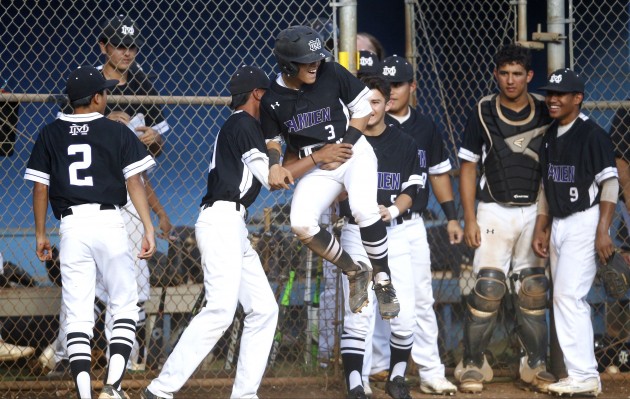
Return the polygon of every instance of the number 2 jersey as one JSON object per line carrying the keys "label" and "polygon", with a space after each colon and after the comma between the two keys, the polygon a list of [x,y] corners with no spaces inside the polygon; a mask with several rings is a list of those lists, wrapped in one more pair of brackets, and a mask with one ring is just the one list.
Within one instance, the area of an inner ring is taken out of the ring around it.
{"label": "number 2 jersey", "polygon": [[358,118],[369,115],[372,110],[368,101],[371,93],[364,84],[341,65],[333,62],[323,62],[318,69],[316,81],[312,84],[305,84],[298,90],[288,88],[281,85],[282,79],[280,75],[263,96],[261,104],[261,124],[266,139],[280,141],[281,137],[291,148],[298,150],[308,146],[337,142],[345,135],[351,115]]}
{"label": "number 2 jersey", "polygon": [[99,113],[65,114],[43,128],[36,141],[25,171],[25,179],[44,184],[49,186],[49,198],[54,215],[59,220],[63,211],[71,206],[91,203],[110,204],[122,206],[127,202],[126,179],[155,166],[155,161],[148,153],[146,148],[128,127],[123,124],[109,120]]}
{"label": "number 2 jersey", "polygon": [[615,166],[614,151],[610,138],[602,128],[582,113],[568,130],[558,138],[558,122],[553,123],[544,137],[540,153],[540,157],[542,172],[542,180],[551,216],[562,218],[587,209],[598,203],[600,199],[600,192],[599,187],[606,179],[617,178],[617,170]]}

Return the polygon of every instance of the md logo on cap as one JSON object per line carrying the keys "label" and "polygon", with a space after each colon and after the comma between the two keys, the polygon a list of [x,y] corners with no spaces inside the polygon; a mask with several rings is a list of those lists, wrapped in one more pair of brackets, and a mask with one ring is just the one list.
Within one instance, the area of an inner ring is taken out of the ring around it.
{"label": "md logo on cap", "polygon": [[559,83],[561,82],[563,77],[562,75],[558,75],[552,74],[549,81],[551,83]]}
{"label": "md logo on cap", "polygon": [[135,34],[135,30],[133,26],[122,25],[121,29],[121,33],[124,35],[133,35]]}
{"label": "md logo on cap", "polygon": [[386,76],[396,76],[396,67],[394,66],[390,67],[384,66],[383,69],[383,75]]}
{"label": "md logo on cap", "polygon": [[310,50],[314,52],[319,50],[322,48],[322,44],[318,37],[317,39],[311,40],[308,43]]}
{"label": "md logo on cap", "polygon": [[360,57],[360,63],[359,61],[360,66],[373,66],[374,62],[372,58],[370,57]]}

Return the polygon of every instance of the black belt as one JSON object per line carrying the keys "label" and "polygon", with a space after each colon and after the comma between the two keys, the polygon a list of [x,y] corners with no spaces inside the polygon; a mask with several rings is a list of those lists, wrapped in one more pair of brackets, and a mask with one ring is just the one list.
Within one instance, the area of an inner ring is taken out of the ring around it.
{"label": "black belt", "polygon": [[[111,204],[101,204],[100,206],[100,210],[112,210],[116,209],[116,206]],[[72,207],[71,209],[70,207],[62,211],[61,215],[62,217],[66,217],[72,215],[73,215]]]}
{"label": "black belt", "polygon": [[215,202],[219,201],[228,202],[232,202],[235,204],[235,208],[237,211],[241,211],[241,209],[246,210],[244,206],[241,203],[232,201],[222,200],[216,200],[202,205],[202,210],[204,210],[208,208],[209,207],[213,206]]}
{"label": "black belt", "polygon": [[413,218],[414,214],[416,214],[419,212],[405,212],[404,214],[400,215],[396,218],[397,223],[399,224],[403,223],[404,220],[410,220]]}
{"label": "black belt", "polygon": [[299,150],[299,158],[301,159],[306,157],[317,151],[322,148],[325,144],[321,144],[323,145],[315,146],[311,146],[303,148]]}

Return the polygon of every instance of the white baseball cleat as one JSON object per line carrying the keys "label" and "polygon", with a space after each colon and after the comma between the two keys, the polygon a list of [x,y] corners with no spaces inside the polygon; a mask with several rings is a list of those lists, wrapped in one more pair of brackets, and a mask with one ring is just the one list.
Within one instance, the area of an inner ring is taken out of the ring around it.
{"label": "white baseball cleat", "polygon": [[429,394],[448,395],[454,395],[457,391],[457,387],[444,377],[436,377],[429,379],[421,379],[420,388],[421,392]]}
{"label": "white baseball cleat", "polygon": [[596,377],[591,377],[582,381],[570,376],[562,379],[556,383],[550,384],[548,388],[549,393],[553,393],[561,396],[565,394],[571,396],[575,394],[587,395],[595,397],[601,393],[601,381]]}

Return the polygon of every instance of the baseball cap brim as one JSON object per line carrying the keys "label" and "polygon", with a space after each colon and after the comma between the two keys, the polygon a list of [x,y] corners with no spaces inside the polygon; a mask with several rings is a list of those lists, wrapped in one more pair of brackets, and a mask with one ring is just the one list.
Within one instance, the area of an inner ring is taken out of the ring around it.
{"label": "baseball cap brim", "polygon": [[575,90],[571,89],[557,85],[547,85],[542,87],[541,87],[537,90],[542,91],[550,91],[562,93],[569,93],[578,92]]}

